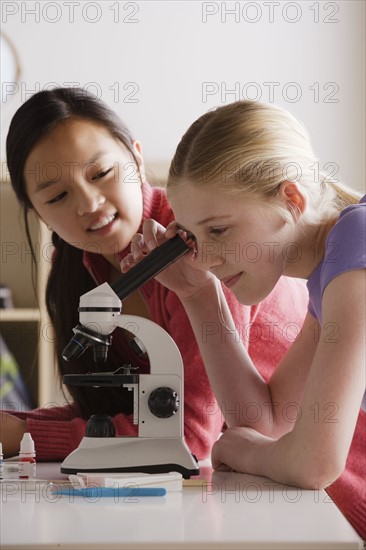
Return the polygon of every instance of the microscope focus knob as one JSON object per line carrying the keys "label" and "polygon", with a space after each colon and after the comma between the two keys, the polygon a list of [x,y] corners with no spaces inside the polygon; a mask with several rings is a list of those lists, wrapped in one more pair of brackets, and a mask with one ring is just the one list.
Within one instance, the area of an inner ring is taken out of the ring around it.
{"label": "microscope focus knob", "polygon": [[150,393],[148,400],[148,405],[150,410],[152,414],[159,418],[168,418],[172,416],[177,412],[179,405],[179,397],[177,393],[172,388],[166,387],[159,387],[154,390]]}
{"label": "microscope focus knob", "polygon": [[100,438],[105,437],[115,437],[116,433],[114,424],[111,417],[107,415],[94,415],[89,418],[87,424],[85,434],[86,437],[96,437]]}

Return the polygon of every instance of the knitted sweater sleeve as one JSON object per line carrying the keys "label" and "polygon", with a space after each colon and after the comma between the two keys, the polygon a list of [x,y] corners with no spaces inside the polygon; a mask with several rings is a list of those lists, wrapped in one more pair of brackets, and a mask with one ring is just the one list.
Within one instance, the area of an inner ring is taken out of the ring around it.
{"label": "knitted sweater sleeve", "polygon": [[12,415],[26,422],[25,430],[30,433],[35,443],[35,447],[37,455],[37,460],[44,460],[55,461],[64,459],[79,443],[84,434],[86,422],[81,418],[79,409],[76,404],[68,404],[70,405],[59,406],[48,408],[41,408],[25,412],[16,412],[10,411]]}
{"label": "knitted sweater sleeve", "polygon": [[[7,412],[26,422],[26,431],[30,433],[35,443],[35,447],[38,461],[58,461],[62,460],[76,448],[79,444],[84,435],[87,421],[81,415],[80,410],[77,404],[73,403],[72,404],[49,408],[41,408],[25,412]],[[133,425],[130,417],[122,414],[113,417],[117,435],[136,435],[136,429]]]}

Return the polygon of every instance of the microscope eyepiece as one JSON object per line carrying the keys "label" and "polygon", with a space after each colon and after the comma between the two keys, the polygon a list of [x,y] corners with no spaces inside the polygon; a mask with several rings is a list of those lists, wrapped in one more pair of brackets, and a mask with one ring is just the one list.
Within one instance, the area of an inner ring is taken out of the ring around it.
{"label": "microscope eyepiece", "polygon": [[78,325],[73,329],[74,335],[63,351],[62,357],[66,361],[70,361],[79,357],[84,353],[87,348],[93,346],[94,348],[94,358],[96,362],[106,362],[108,353],[108,348],[111,344],[111,336],[106,336],[95,332],[82,325]]}
{"label": "microscope eyepiece", "polygon": [[148,281],[192,249],[178,233],[174,238],[168,240],[163,244],[156,248],[146,256],[137,264],[124,274],[110,286],[122,301]]}

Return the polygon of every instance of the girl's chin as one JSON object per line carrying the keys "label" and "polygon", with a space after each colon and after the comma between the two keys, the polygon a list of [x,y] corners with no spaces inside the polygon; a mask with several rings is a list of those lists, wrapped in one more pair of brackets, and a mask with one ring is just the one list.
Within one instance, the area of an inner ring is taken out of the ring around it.
{"label": "girl's chin", "polygon": [[117,256],[122,255],[124,250],[130,245],[130,241],[126,242],[122,242],[114,236],[110,236],[110,238],[104,238],[103,240],[95,239],[89,239],[85,242],[80,247],[83,251],[100,254],[104,256]]}
{"label": "girl's chin", "polygon": [[239,288],[233,289],[233,293],[238,301],[242,304],[248,306],[253,306],[258,304],[266,298],[272,289],[270,289],[268,293],[258,292],[253,291],[251,292],[247,289]]}
{"label": "girl's chin", "polygon": [[105,258],[109,261],[114,263],[121,262],[118,258],[117,245],[115,248],[111,247],[109,248],[100,246],[99,243],[90,242],[82,245],[83,246],[78,247],[83,253],[88,254],[96,254]]}

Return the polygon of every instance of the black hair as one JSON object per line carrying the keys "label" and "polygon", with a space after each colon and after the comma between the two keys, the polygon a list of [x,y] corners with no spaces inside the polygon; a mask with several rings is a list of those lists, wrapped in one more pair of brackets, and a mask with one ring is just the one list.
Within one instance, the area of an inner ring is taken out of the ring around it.
{"label": "black hair", "polygon": [[[7,137],[6,146],[7,160],[11,183],[22,209],[27,238],[35,265],[36,257],[31,237],[28,216],[32,206],[26,191],[25,176],[25,166],[28,156],[39,141],[50,133],[60,122],[74,118],[85,119],[102,126],[129,151],[138,166],[137,160],[133,150],[133,139],[128,129],[116,114],[98,98],[80,88],[58,88],[36,93],[19,108],[12,119]],[[91,370],[91,359],[88,351],[79,359],[66,363],[62,357],[62,352],[72,335],[72,328],[78,324],[78,305],[80,296],[95,287],[95,283],[82,262],[83,251],[70,245],[53,232],[52,239],[55,250],[46,290],[46,301],[47,309],[55,331],[57,362],[60,375],[71,373],[85,373]],[[120,412],[131,415],[133,407],[129,393],[121,388],[98,388],[75,386],[69,386],[69,392],[80,408],[81,414],[85,419],[96,413],[114,415]],[[127,360],[116,353],[112,346],[107,362],[103,367],[98,366],[98,370],[113,371]]]}

